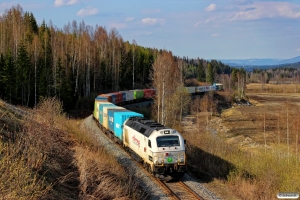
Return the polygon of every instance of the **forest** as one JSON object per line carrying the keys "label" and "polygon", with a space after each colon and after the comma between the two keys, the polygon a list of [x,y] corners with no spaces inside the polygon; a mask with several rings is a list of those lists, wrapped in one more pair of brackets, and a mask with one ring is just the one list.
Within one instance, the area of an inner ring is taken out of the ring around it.
{"label": "forest", "polygon": [[184,81],[185,86],[198,84],[197,81],[206,83],[221,82],[228,88],[233,89],[237,87],[239,76],[245,76],[246,72],[242,69],[233,69],[217,60],[193,59],[186,57],[181,58],[173,55],[170,51],[163,49],[150,48],[139,46],[134,39],[132,42],[125,41],[115,28],[108,31],[105,27],[86,25],[84,21],[80,22],[74,21],[68,22],[61,30],[51,23],[47,24],[44,20],[39,26],[32,13],[23,11],[22,7],[18,5],[6,10],[0,18],[0,97],[10,103],[34,108],[41,99],[54,96],[62,102],[65,110],[78,109],[89,109],[95,97],[101,93],[124,90],[153,87],[153,81],[149,75],[153,70],[153,65],[158,55],[164,52],[171,53],[174,61],[181,68],[181,77]]}

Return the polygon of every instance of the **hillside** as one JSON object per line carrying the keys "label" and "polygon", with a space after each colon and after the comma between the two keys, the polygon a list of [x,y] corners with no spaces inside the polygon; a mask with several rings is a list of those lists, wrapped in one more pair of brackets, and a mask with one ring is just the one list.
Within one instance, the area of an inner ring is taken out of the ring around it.
{"label": "hillside", "polygon": [[[138,184],[134,178],[128,175],[123,167],[100,146],[88,132],[80,127],[82,120],[67,119],[62,112],[61,105],[55,98],[47,99],[40,103],[36,110],[31,110],[23,108],[17,108],[0,100],[0,152],[2,156],[0,160],[0,196],[5,199],[95,199],[112,199],[123,197],[124,200],[129,199],[141,199],[143,193],[137,188]],[[115,189],[109,191],[107,187]]]}

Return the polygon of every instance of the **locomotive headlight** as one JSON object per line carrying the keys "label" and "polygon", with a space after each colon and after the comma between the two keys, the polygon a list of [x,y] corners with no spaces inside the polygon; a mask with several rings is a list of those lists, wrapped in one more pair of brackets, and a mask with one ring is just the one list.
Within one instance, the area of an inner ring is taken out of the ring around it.
{"label": "locomotive headlight", "polygon": [[178,162],[180,163],[184,163],[184,153],[179,153],[178,156]]}

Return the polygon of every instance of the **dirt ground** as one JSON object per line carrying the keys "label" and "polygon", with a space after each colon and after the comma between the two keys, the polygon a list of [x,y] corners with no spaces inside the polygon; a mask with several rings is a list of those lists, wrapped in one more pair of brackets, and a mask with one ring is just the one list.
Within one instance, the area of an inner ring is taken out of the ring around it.
{"label": "dirt ground", "polygon": [[[231,108],[224,110],[223,111],[220,118],[213,118],[210,124],[211,128],[216,130],[220,134],[226,137],[228,143],[238,144],[243,147],[249,147],[254,148],[264,144],[264,134],[267,138],[267,143],[269,146],[278,141],[278,135],[284,143],[285,134],[287,127],[287,122],[290,130],[292,131],[296,128],[292,125],[298,124],[295,120],[299,109],[300,112],[300,93],[271,93],[267,91],[260,91],[258,88],[262,86],[259,84],[248,84],[247,87],[246,94],[249,98],[250,105],[236,105]],[[279,89],[288,88],[291,92],[295,85],[272,85],[268,84],[263,86],[271,91],[274,88]]]}

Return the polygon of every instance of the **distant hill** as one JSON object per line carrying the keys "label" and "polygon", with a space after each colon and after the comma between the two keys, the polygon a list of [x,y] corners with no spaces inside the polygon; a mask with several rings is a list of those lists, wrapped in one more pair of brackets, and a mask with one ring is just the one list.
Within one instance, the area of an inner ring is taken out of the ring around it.
{"label": "distant hill", "polygon": [[232,67],[243,67],[247,69],[260,68],[270,68],[283,67],[287,67],[291,64],[293,64],[295,68],[297,66],[299,67],[300,65],[299,64],[297,65],[296,63],[300,63],[300,56],[298,56],[293,58],[287,59],[220,59],[221,62],[228,65]]}

